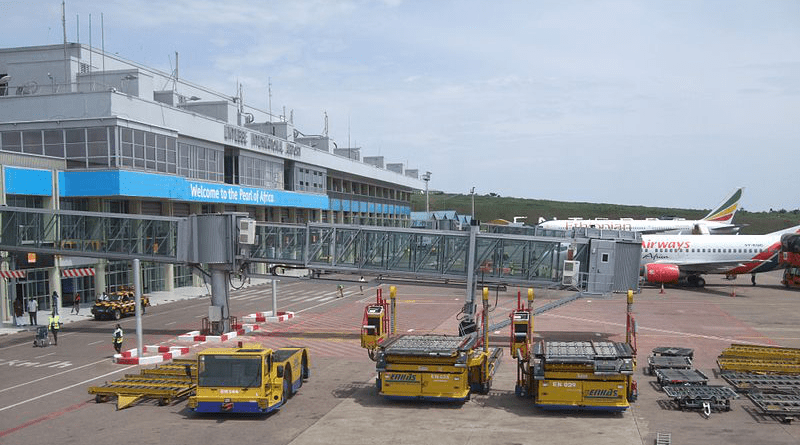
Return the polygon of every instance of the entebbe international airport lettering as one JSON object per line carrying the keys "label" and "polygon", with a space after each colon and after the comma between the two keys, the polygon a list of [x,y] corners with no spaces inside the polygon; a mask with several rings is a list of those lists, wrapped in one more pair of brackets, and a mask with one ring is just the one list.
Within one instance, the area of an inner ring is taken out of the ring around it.
{"label": "entebbe international airport lettering", "polygon": [[301,155],[301,147],[297,144],[282,141],[265,134],[246,130],[232,125],[225,125],[224,130],[224,141],[231,142],[244,147],[248,147],[248,133],[249,135],[249,148],[265,152],[271,152],[288,156],[296,157]]}
{"label": "entebbe international airport lettering", "polygon": [[192,198],[220,200],[245,204],[269,204],[275,202],[275,195],[265,190],[247,189],[229,186],[217,187],[208,186],[200,184],[190,184],[190,194]]}

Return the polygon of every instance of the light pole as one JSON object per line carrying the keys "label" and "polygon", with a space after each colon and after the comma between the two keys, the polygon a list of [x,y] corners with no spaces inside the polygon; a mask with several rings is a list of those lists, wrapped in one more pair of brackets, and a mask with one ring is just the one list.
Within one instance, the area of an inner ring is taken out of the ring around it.
{"label": "light pole", "polygon": [[472,209],[471,216],[474,221],[475,218],[475,201],[474,199],[475,187],[472,187],[470,192],[471,196]]}
{"label": "light pole", "polygon": [[422,177],[422,178],[425,182],[426,207],[426,217],[430,218],[429,217],[429,184],[431,172],[427,171],[426,172]]}

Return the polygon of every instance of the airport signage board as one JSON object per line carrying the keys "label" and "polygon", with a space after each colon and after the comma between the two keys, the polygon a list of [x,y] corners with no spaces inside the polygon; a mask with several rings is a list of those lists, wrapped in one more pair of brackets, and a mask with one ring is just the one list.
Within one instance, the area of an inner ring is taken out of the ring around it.
{"label": "airport signage board", "polygon": [[149,173],[116,170],[108,171],[59,172],[59,189],[62,197],[97,197],[102,196],[137,197],[147,199],[166,199],[196,202],[306,208],[328,210],[330,205],[328,195],[302,193],[280,190],[274,190],[227,184],[210,183],[190,180],[182,177]]}
{"label": "airport signage board", "polygon": [[226,143],[231,143],[238,146],[266,153],[286,156],[294,158],[300,157],[301,153],[301,145],[279,139],[270,135],[240,127],[231,125],[224,125],[224,139]]}

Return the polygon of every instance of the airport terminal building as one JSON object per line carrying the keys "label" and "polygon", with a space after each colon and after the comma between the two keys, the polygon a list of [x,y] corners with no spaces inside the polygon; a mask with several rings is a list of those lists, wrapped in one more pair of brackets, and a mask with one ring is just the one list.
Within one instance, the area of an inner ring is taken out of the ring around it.
{"label": "airport terminal building", "polygon": [[[290,223],[322,222],[401,227],[410,226],[410,194],[426,187],[417,170],[407,169],[402,163],[384,163],[383,157],[362,157],[359,149],[339,148],[328,135],[304,135],[287,116],[276,117],[244,103],[241,90],[233,97],[178,78],[177,73],[165,73],[80,44],[70,44],[0,49],[0,204],[7,206],[165,216],[176,216],[233,211],[246,212],[259,221]],[[51,301],[47,296],[57,290],[66,306],[78,292],[86,303],[104,291],[133,283],[129,263],[66,256],[22,255],[2,251],[0,290],[5,314],[9,313],[13,298],[37,298],[41,309],[50,309]],[[200,284],[188,266],[142,263],[144,292]]]}

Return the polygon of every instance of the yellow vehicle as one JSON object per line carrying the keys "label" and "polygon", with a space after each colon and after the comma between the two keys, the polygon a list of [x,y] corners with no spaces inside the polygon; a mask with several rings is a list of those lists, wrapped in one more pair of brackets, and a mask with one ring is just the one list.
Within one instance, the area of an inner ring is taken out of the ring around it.
{"label": "yellow vehicle", "polygon": [[[93,306],[91,311],[95,319],[99,320],[104,318],[118,320],[122,317],[135,314],[135,295],[133,289],[127,288],[122,288],[119,290],[108,294],[108,299],[98,299]],[[141,295],[141,304],[142,314],[146,312],[146,307],[150,306],[149,297],[145,295]]]}
{"label": "yellow vehicle", "polygon": [[[488,290],[484,290],[484,337],[480,337],[476,331],[462,336],[434,335],[409,335],[391,336],[397,330],[389,324],[388,304],[378,292],[378,303],[366,306],[362,328],[361,345],[368,350],[371,359],[376,361],[377,378],[376,383],[379,394],[389,399],[463,402],[469,399],[471,392],[488,393],[496,369],[502,355],[502,348],[489,349],[486,313],[488,309]],[[393,285],[390,291],[393,309],[396,291]],[[392,322],[396,319],[392,310]]]}
{"label": "yellow vehicle", "polygon": [[293,395],[297,392],[309,375],[309,354],[307,348],[293,347],[281,348],[274,351],[258,344],[244,345],[234,348],[211,348],[197,354],[197,382],[195,395],[189,398],[188,407],[195,412],[202,413],[267,413],[279,408]]}
{"label": "yellow vehicle", "polygon": [[635,322],[631,313],[632,291],[628,296],[628,326],[626,342],[594,341],[539,341],[531,349],[533,290],[528,290],[528,308],[518,306],[517,310],[511,313],[511,354],[517,358],[517,382],[515,391],[518,396],[532,396],[536,406],[545,409],[571,409],[617,411],[624,411],[637,396],[637,386],[632,377],[635,369]]}

